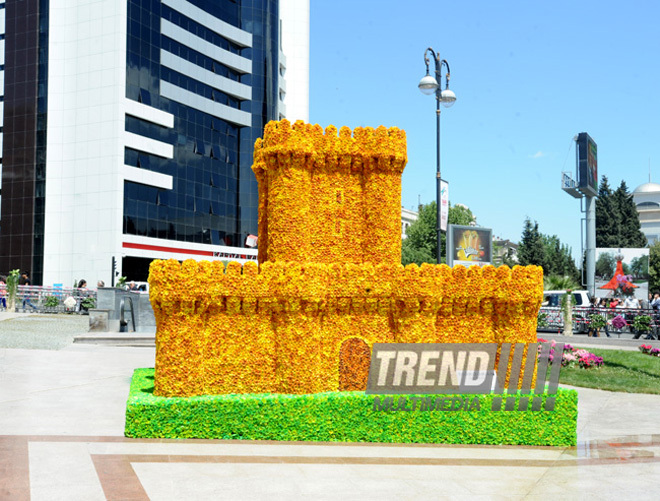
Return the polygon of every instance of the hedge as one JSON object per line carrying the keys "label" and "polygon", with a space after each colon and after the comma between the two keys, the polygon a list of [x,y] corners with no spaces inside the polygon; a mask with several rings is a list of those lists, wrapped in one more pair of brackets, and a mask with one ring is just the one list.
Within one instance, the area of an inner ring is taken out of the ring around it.
{"label": "hedge", "polygon": [[[136,369],[127,403],[125,435],[129,437],[152,438],[181,438],[345,442],[479,444],[497,444],[571,446],[576,445],[577,407],[577,391],[558,388],[554,411],[492,411],[491,404],[494,395],[434,395],[433,399],[457,397],[470,400],[478,399],[480,410],[428,410],[400,411],[374,410],[374,396],[359,392],[332,392],[302,395],[274,394],[240,394],[185,397],[158,397],[153,395],[154,369]],[[410,405],[412,396],[405,396]]]}

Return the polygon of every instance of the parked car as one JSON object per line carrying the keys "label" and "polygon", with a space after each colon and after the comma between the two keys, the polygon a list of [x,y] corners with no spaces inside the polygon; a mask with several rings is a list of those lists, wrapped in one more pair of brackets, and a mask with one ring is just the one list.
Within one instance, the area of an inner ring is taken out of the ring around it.
{"label": "parked car", "polygon": [[[561,311],[561,307],[566,291],[558,290],[544,291],[544,297],[540,312],[546,315],[545,319],[548,325],[543,327],[539,327],[539,330],[559,330],[563,331],[564,327],[563,315]],[[573,325],[573,330],[577,333],[588,332],[588,324],[589,308],[591,304],[591,294],[585,290],[572,291]]]}

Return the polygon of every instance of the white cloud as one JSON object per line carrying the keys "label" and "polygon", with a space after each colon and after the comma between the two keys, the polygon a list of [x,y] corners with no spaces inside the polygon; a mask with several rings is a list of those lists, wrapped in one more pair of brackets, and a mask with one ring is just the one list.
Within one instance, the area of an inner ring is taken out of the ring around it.
{"label": "white cloud", "polygon": [[545,153],[539,150],[539,151],[532,155],[530,155],[530,158],[532,158],[536,159],[541,158],[548,155]]}

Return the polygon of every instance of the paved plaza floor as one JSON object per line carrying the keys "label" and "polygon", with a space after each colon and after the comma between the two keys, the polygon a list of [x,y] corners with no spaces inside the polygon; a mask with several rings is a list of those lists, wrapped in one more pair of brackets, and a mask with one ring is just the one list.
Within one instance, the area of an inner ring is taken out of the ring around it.
{"label": "paved plaza floor", "polygon": [[[154,349],[149,347],[114,347],[57,343],[46,349],[0,348],[0,500],[83,500],[328,499],[346,500],[431,499],[657,499],[660,488],[660,396],[579,389],[578,447],[462,446],[136,439],[123,437],[125,405],[133,369],[154,366]],[[581,345],[579,337],[570,342]]]}

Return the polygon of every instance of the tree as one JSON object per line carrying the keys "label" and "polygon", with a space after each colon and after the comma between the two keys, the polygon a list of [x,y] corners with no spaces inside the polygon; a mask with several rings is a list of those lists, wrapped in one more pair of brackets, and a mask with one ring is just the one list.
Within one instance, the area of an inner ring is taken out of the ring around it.
{"label": "tree", "polygon": [[518,260],[520,265],[535,265],[542,266],[545,274],[547,266],[546,253],[543,238],[538,228],[538,221],[533,224],[528,217],[524,224],[524,228],[521,241],[518,250]]}
{"label": "tree", "polygon": [[637,257],[632,259],[630,267],[631,272],[635,278],[648,278],[649,258],[646,254],[643,256]]}
{"label": "tree", "polygon": [[614,274],[616,267],[616,260],[614,254],[609,252],[604,252],[599,255],[597,262],[596,260],[595,269],[595,274],[603,278],[604,279],[609,280]]}
{"label": "tree", "polygon": [[573,277],[556,275],[551,275],[544,278],[544,290],[576,290],[579,286],[577,282]]}
{"label": "tree", "polygon": [[649,256],[649,291],[655,292],[660,291],[660,241],[658,241],[650,247]]}
{"label": "tree", "polygon": [[563,277],[568,277],[576,282],[579,278],[579,272],[574,261],[571,248],[561,242],[558,236],[552,234],[552,236],[541,234],[544,243],[546,259],[546,265],[543,272],[549,275],[557,275]]}
{"label": "tree", "polygon": [[[407,237],[402,242],[402,264],[406,265],[413,263],[420,265],[424,263],[436,263],[437,236],[436,229],[437,213],[436,202],[434,201],[428,204],[420,206],[417,220],[408,227],[406,233]],[[448,215],[448,224],[465,225],[475,222],[476,218],[468,207],[459,203],[454,206],[450,204]],[[443,232],[441,239],[442,259],[445,263],[446,247],[446,236]]]}
{"label": "tree", "polygon": [[436,228],[436,222],[437,218],[435,201],[428,204],[420,206],[417,220],[412,223],[406,230],[406,237],[402,242],[402,264],[406,265],[413,263],[420,265],[425,262],[430,263],[436,263],[436,245],[437,241]]}
{"label": "tree", "polygon": [[621,217],[616,207],[613,197],[613,193],[609,185],[607,176],[603,176],[599,188],[598,197],[596,201],[596,247],[601,248],[608,248],[619,247],[619,230],[621,222]]}
{"label": "tree", "polygon": [[626,183],[622,180],[620,185],[614,193],[614,198],[620,215],[621,221],[619,235],[621,243],[620,247],[629,248],[639,248],[648,246],[647,239],[641,230],[641,226],[638,213],[631,194],[629,192]]}
{"label": "tree", "polygon": [[599,189],[599,193],[596,203],[596,247],[605,248],[636,248],[648,246],[647,240],[641,229],[638,213],[625,181],[621,182],[620,186],[613,192],[609,186],[607,177],[603,176]]}

